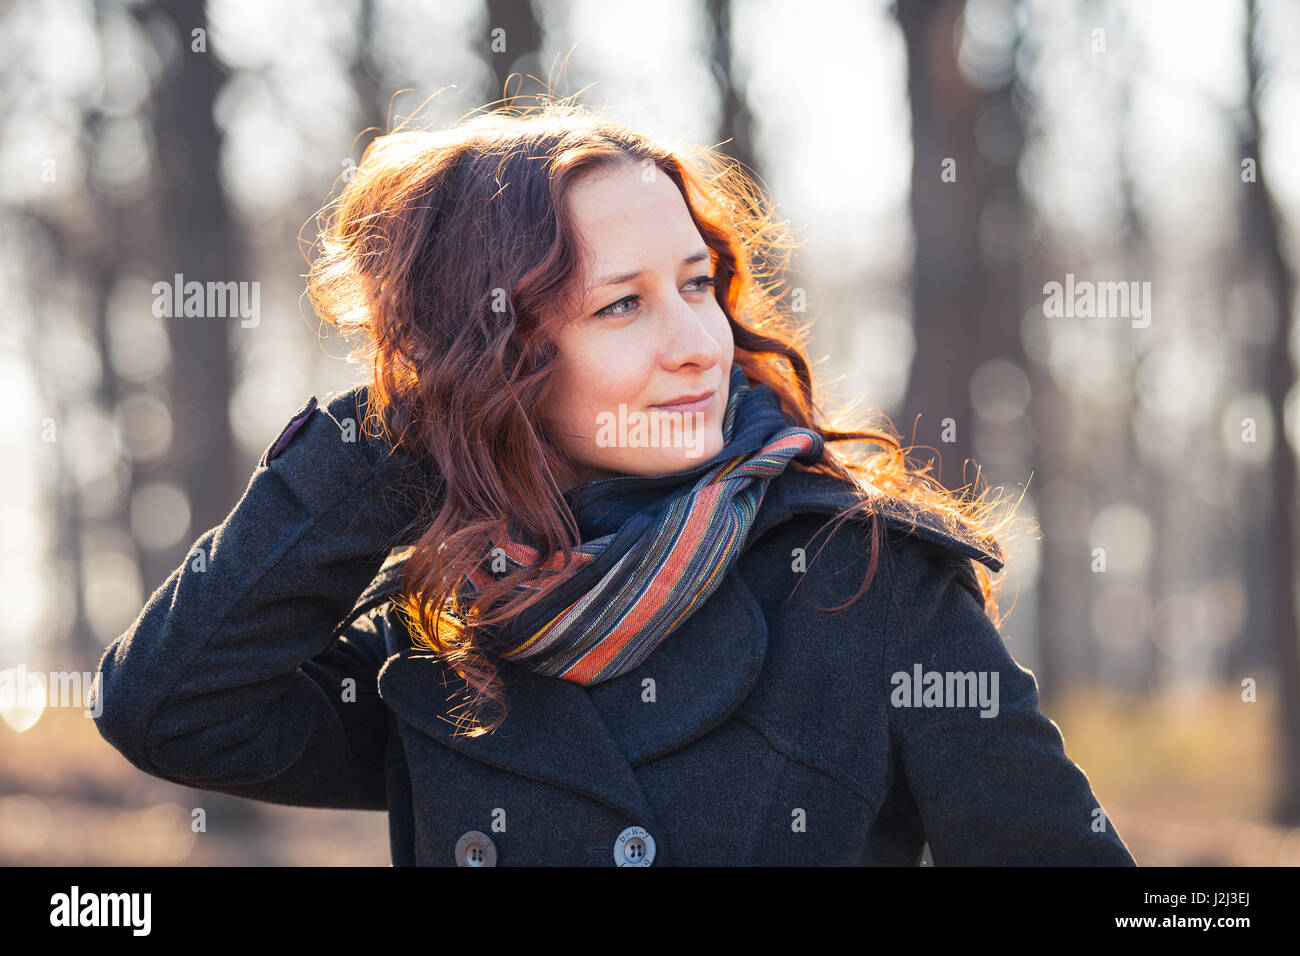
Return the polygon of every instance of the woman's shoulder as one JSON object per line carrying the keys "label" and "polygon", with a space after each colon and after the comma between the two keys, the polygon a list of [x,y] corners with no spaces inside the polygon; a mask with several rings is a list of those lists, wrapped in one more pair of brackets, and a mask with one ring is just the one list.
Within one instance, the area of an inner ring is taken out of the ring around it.
{"label": "woman's shoulder", "polygon": [[964,529],[951,526],[941,514],[898,497],[880,492],[870,487],[861,488],[835,476],[819,472],[788,470],[772,482],[760,519],[760,530],[800,514],[822,514],[833,516],[859,505],[863,500],[870,500],[871,506],[858,513],[864,521],[874,514],[878,514],[895,540],[918,540],[983,564],[995,573],[1004,567],[1004,556],[997,542],[991,539],[979,539]]}

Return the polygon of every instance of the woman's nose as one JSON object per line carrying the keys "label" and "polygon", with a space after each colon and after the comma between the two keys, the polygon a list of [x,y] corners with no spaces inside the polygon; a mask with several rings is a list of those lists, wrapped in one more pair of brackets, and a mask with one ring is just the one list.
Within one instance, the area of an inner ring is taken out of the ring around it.
{"label": "woman's nose", "polygon": [[686,364],[695,364],[708,368],[721,359],[721,349],[719,343],[710,333],[705,323],[690,304],[678,297],[666,322],[667,327],[661,339],[661,360],[666,367],[674,367]]}

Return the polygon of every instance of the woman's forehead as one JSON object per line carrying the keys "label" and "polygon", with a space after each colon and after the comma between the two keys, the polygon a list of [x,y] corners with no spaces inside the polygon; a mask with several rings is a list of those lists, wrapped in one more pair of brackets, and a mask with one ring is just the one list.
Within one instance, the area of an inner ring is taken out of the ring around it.
{"label": "woman's forehead", "polygon": [[589,269],[590,288],[595,288],[620,275],[646,268],[648,259],[675,264],[702,244],[702,239],[675,184],[661,173],[647,182],[633,169],[622,174],[575,185],[571,208],[575,226],[583,238],[584,263]]}

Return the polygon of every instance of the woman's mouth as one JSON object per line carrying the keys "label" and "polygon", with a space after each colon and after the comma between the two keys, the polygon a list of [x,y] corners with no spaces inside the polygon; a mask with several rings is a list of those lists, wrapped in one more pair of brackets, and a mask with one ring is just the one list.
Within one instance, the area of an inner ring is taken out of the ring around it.
{"label": "woman's mouth", "polygon": [[654,405],[650,407],[668,412],[687,413],[705,412],[711,407],[716,395],[716,389],[699,398],[692,400],[675,402],[670,404]]}

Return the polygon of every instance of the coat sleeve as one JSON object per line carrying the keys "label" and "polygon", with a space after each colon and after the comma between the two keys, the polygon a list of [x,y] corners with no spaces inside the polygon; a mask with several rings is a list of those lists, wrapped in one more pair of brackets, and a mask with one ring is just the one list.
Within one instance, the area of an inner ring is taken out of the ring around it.
{"label": "coat sleeve", "polygon": [[101,735],[137,767],[154,776],[197,788],[293,806],[374,809],[385,808],[383,769],[386,716],[375,685],[385,650],[362,620],[336,639],[343,621],[394,545],[414,526],[413,497],[391,480],[410,477],[408,456],[361,434],[367,390],[360,385],[318,408],[313,398],[262,456],[241,498],[221,524],[200,536],[184,560],[155,591],[128,630],[105,648],[91,708]]}
{"label": "coat sleeve", "polygon": [[[890,739],[928,840],[935,865],[1137,865],[1092,791],[1087,775],[1066,756],[1059,727],[1038,710],[1039,696],[1035,675],[1015,662],[988,616],[969,560],[933,545],[914,541],[904,545],[894,576],[896,586],[883,646]],[[968,675],[964,688],[984,677],[988,705],[962,704],[954,678],[951,696],[932,690],[926,707],[926,678],[922,676],[920,697],[914,686],[918,664],[922,673],[950,674]]]}

